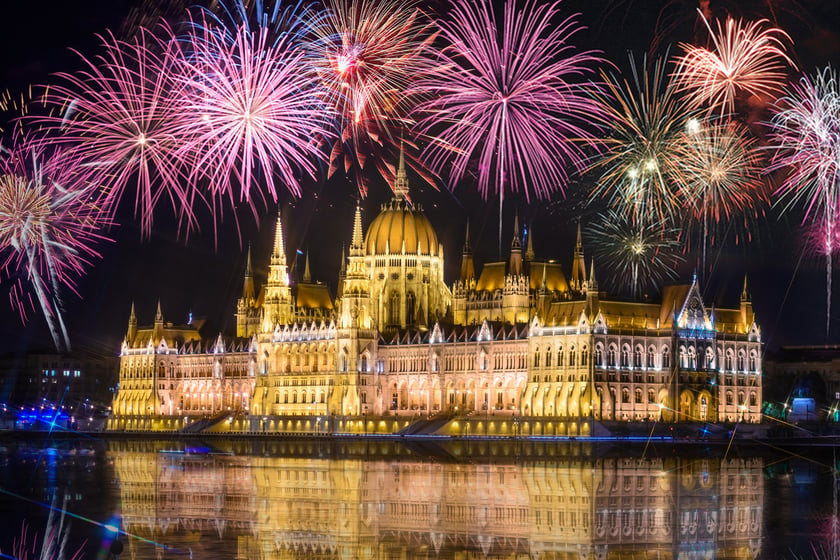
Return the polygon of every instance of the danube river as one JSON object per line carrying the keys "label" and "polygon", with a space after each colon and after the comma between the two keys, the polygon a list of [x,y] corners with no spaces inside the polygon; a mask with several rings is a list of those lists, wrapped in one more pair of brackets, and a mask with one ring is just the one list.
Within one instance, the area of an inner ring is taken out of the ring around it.
{"label": "danube river", "polygon": [[[161,441],[144,439],[82,440],[7,440],[0,449],[1,557],[15,557],[15,542],[26,532],[27,543],[49,531],[67,536],[65,558],[80,550],[80,558],[109,558],[122,547],[119,559],[148,560],[168,558],[225,559],[265,559],[310,558],[370,559],[743,558],[833,558],[833,522],[836,517],[832,451],[818,448],[797,454],[751,446],[649,445],[570,442],[337,440],[261,441]],[[115,529],[120,545],[112,545]]]}

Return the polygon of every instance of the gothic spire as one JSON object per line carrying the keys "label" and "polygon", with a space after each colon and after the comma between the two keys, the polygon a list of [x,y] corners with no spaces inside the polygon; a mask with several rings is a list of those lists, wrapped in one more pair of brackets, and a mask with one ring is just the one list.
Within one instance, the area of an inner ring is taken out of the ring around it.
{"label": "gothic spire", "polygon": [[525,255],[525,259],[528,263],[535,259],[535,253],[533,247],[533,240],[532,227],[529,227],[527,234],[527,247]]}
{"label": "gothic spire", "polygon": [[352,239],[350,250],[350,256],[363,256],[364,254],[361,213],[361,209],[359,203],[357,203],[354,220]]}
{"label": "gothic spire", "polygon": [[470,238],[469,218],[467,218],[466,225],[466,229],[464,246],[463,250],[464,254],[471,253]]}
{"label": "gothic spire", "polygon": [[581,227],[580,222],[578,222],[577,230],[577,234],[571,273],[571,289],[577,291],[582,291],[583,287],[586,282],[586,276],[584,255],[582,242]]}
{"label": "gothic spire", "polygon": [[521,247],[520,230],[519,223],[518,210],[515,215],[514,228],[514,237],[511,243],[511,249],[512,251],[516,250],[521,251]]}
{"label": "gothic spire", "polygon": [[522,250],[520,236],[518,212],[515,214],[514,231],[514,237],[511,243],[511,251],[509,269],[509,273],[512,275],[517,276],[522,274]]}
{"label": "gothic spire", "polygon": [[750,297],[748,289],[747,276],[745,272],[745,275],[743,285],[743,289],[741,295],[741,301],[745,302],[750,300]]}
{"label": "gothic spire", "polygon": [[158,300],[157,304],[157,308],[155,318],[155,323],[161,323],[163,322],[163,318],[161,308],[160,300]]}
{"label": "gothic spire", "polygon": [[469,240],[469,220],[467,220],[464,247],[462,254],[461,270],[459,279],[466,283],[475,277],[475,270],[473,258]]}
{"label": "gothic spire", "polygon": [[130,315],[128,323],[127,340],[130,345],[133,342],[137,334],[137,320],[135,312],[135,307],[134,302],[132,302]]}
{"label": "gothic spire", "polygon": [[285,245],[284,241],[281,214],[280,210],[278,209],[274,243],[271,258],[271,265],[275,265],[286,266],[286,262]]}
{"label": "gothic spire", "polygon": [[311,278],[309,258],[309,253],[307,249],[305,260],[305,268],[302,281],[304,283],[311,283]]}
{"label": "gothic spire", "polygon": [[587,287],[588,291],[594,292],[598,292],[598,285],[595,277],[594,264],[594,258],[591,262],[589,277]]}
{"label": "gothic spire", "polygon": [[251,246],[249,242],[246,260],[246,266],[243,287],[242,299],[247,303],[255,298],[255,291],[254,286],[251,253]]}

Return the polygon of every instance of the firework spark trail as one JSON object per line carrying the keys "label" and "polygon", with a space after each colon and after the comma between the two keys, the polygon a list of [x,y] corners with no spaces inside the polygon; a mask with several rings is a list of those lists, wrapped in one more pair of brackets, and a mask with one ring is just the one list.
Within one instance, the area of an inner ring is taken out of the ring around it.
{"label": "firework spark trail", "polygon": [[417,107],[421,117],[415,131],[431,140],[424,153],[424,160],[438,175],[447,170],[450,188],[459,183],[477,156],[478,162],[478,189],[485,198],[494,189],[500,199],[500,253],[501,249],[501,216],[505,190],[523,191],[526,197],[548,198],[556,189],[562,191],[568,180],[567,168],[583,171],[585,155],[583,146],[598,146],[589,125],[602,121],[603,111],[581,83],[594,74],[592,67],[603,62],[595,52],[576,50],[571,39],[583,28],[572,16],[558,22],[559,2],[539,3],[534,0],[526,0],[519,10],[514,0],[507,0],[503,10],[501,28],[491,3],[472,0],[455,4],[446,20],[436,21],[445,45],[429,49],[436,62],[432,70],[416,86],[429,97]]}
{"label": "firework spark trail", "polygon": [[677,276],[676,267],[684,261],[679,240],[680,230],[669,221],[655,218],[648,220],[638,220],[624,213],[611,209],[602,215],[600,220],[592,225],[588,234],[595,253],[595,259],[613,273],[608,277],[614,283],[613,288],[620,292],[625,286],[633,297],[639,296],[644,288],[659,285],[664,279],[672,279]]}
{"label": "firework spark trail", "polygon": [[66,287],[75,293],[75,281],[98,255],[95,244],[108,239],[101,233],[111,222],[96,203],[96,189],[88,171],[80,165],[77,154],[56,149],[48,155],[42,141],[19,136],[14,144],[6,148],[0,160],[0,271],[17,282],[10,292],[11,304],[20,312],[22,320],[26,320],[26,289],[23,281],[33,291],[49,328],[56,348],[70,348],[69,337],[62,316],[61,290]]}
{"label": "firework spark trail", "polygon": [[708,49],[684,43],[679,46],[686,52],[677,59],[678,68],[676,74],[678,90],[687,94],[692,108],[707,106],[710,111],[720,111],[720,115],[733,112],[736,100],[739,94],[772,99],[782,92],[787,81],[787,69],[796,66],[785,52],[786,45],[792,41],[785,32],[770,25],[770,21],[762,20],[748,23],[727,18],[725,24],[718,23],[714,31],[705,16],[701,14],[714,46],[714,52]]}
{"label": "firework spark trail", "polygon": [[672,82],[668,79],[665,59],[659,59],[650,66],[645,58],[639,66],[630,55],[631,80],[614,74],[604,74],[605,90],[595,92],[594,98],[606,115],[613,128],[604,140],[606,150],[590,161],[589,170],[600,172],[599,180],[591,194],[591,202],[606,197],[612,208],[641,222],[651,216],[661,222],[675,218],[681,211],[681,186],[673,179],[680,136],[695,112],[689,110],[683,98],[677,95]]}
{"label": "firework spark trail", "polygon": [[[416,0],[331,0],[325,13],[310,12],[306,22],[310,31],[305,47],[326,94],[327,101],[337,115],[340,137],[331,145],[328,177],[342,169],[346,174],[354,167],[361,194],[365,196],[368,185],[363,173],[366,163],[371,160],[380,174],[393,185],[395,170],[390,160],[383,157],[388,150],[396,147],[400,140],[395,130],[402,131],[413,123],[407,115],[416,100],[416,92],[411,86],[415,78],[431,68],[426,49],[434,38],[428,18],[418,9]],[[408,163],[419,172],[420,168],[409,152]],[[434,180],[425,173],[420,174],[434,186]]]}
{"label": "firework spark trail", "polygon": [[162,26],[158,36],[144,28],[132,42],[119,41],[111,35],[102,36],[102,53],[92,60],[80,55],[86,70],[73,74],[59,74],[60,82],[49,90],[48,101],[65,109],[61,114],[40,119],[46,124],[62,127],[54,142],[77,146],[84,165],[95,171],[94,180],[102,184],[102,204],[113,216],[126,189],[136,184],[135,213],[139,215],[144,233],[149,235],[153,222],[154,209],[162,198],[167,199],[189,228],[193,221],[191,201],[185,188],[185,163],[178,158],[178,147],[184,143],[175,124],[184,114],[177,85],[170,77],[179,50],[168,29]]}
{"label": "firework spark trail", "polygon": [[703,121],[691,119],[677,139],[673,172],[682,192],[683,208],[688,211],[685,215],[690,222],[701,224],[702,247],[701,268],[702,274],[706,273],[706,247],[709,240],[709,220],[715,226],[723,222],[730,223],[737,216],[742,216],[746,229],[757,213],[763,213],[763,205],[767,202],[755,140],[749,136],[744,126],[728,119],[713,118]]}
{"label": "firework spark trail", "polygon": [[253,206],[254,198],[266,199],[256,182],[257,177],[263,180],[271,198],[277,200],[276,173],[280,183],[296,195],[300,193],[298,173],[314,176],[316,170],[312,159],[321,155],[313,138],[330,138],[331,110],[324,104],[311,67],[305,63],[305,53],[287,37],[281,37],[273,44],[268,43],[267,33],[247,30],[243,25],[231,31],[221,28],[206,20],[196,20],[192,24],[182,70],[176,74],[185,95],[180,107],[183,114],[177,125],[180,133],[186,140],[181,150],[181,159],[190,160],[190,178],[192,182],[208,180],[211,199],[226,198],[235,205],[234,186],[239,185],[239,199]]}
{"label": "firework spark trail", "polygon": [[785,96],[776,103],[771,124],[770,146],[774,151],[768,172],[784,169],[786,176],[775,193],[784,213],[801,204],[804,208],[803,224],[811,219],[824,234],[824,253],[826,257],[826,337],[829,333],[831,305],[832,264],[840,200],[840,85],[835,72],[829,66],[813,76],[803,76],[799,82],[789,87]]}

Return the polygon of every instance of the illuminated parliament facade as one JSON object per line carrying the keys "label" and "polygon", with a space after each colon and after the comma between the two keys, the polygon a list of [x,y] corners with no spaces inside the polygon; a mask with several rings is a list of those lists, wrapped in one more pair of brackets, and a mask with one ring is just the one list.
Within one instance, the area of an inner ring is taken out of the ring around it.
{"label": "illuminated parliament facade", "polygon": [[343,258],[335,297],[325,284],[311,281],[308,262],[301,282],[292,283],[286,260],[283,225],[278,217],[266,283],[256,289],[249,255],[236,312],[237,336],[202,339],[196,325],[177,326],[165,321],[159,305],[153,325],[139,327],[133,306],[121,352],[119,386],[108,427],[113,430],[218,431],[262,433],[435,433],[455,435],[588,435],[597,422],[759,422],[762,397],[761,338],[745,283],[738,308],[709,308],[703,300],[697,282],[663,288],[658,302],[611,298],[597,286],[595,261],[586,262],[579,229],[569,275],[557,261],[536,258],[530,233],[524,247],[517,226],[508,261],[484,264],[477,275],[467,234],[458,280],[448,285],[444,279],[444,249],[423,210],[406,202],[407,178],[401,160],[395,190],[397,194],[364,229],[361,208],[356,208],[348,254]]}

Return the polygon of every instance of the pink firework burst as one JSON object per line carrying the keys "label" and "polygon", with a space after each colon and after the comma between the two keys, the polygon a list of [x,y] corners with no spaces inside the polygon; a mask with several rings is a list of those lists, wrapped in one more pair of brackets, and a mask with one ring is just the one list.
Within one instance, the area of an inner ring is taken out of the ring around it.
{"label": "pink firework burst", "polygon": [[826,320],[826,334],[828,335],[830,320],[832,257],[840,212],[840,116],[840,86],[835,72],[828,67],[812,77],[803,76],[797,85],[790,86],[785,96],[776,103],[771,124],[770,144],[774,151],[769,171],[784,170],[786,175],[775,193],[785,212],[799,205],[804,206],[803,225],[810,219],[816,231],[822,232],[823,237],[821,253],[826,256],[827,313]]}
{"label": "pink firework burst", "polygon": [[314,176],[316,168],[313,160],[321,155],[314,138],[330,138],[331,112],[325,104],[313,70],[305,61],[305,54],[287,35],[269,44],[264,30],[249,31],[246,27],[225,30],[206,21],[193,22],[182,68],[179,77],[185,96],[179,106],[185,117],[178,123],[187,140],[182,150],[184,159],[191,159],[191,175],[193,180],[204,178],[209,181],[212,198],[223,197],[235,204],[234,188],[239,185],[239,199],[253,205],[253,197],[264,199],[264,193],[254,184],[259,180],[264,182],[272,200],[278,198],[275,177],[294,194],[300,194],[299,175],[304,174]]}
{"label": "pink firework burst", "polygon": [[681,44],[685,54],[677,58],[677,77],[678,89],[687,93],[694,109],[706,105],[709,109],[732,113],[737,97],[743,95],[774,99],[787,82],[787,69],[796,66],[784,51],[791,38],[783,31],[773,26],[766,19],[748,23],[727,17],[725,24],[718,22],[716,32],[703,16],[704,22],[709,31],[714,50],[687,44]]}
{"label": "pink firework burst", "polygon": [[433,40],[426,17],[418,8],[416,0],[331,0],[324,15],[312,11],[309,25],[311,32],[308,49],[319,79],[339,120],[340,138],[333,144],[330,155],[330,177],[341,168],[346,173],[355,167],[360,190],[364,196],[368,183],[362,172],[368,160],[372,160],[382,176],[392,181],[394,175],[393,167],[381,157],[383,150],[396,145],[397,139],[392,129],[403,129],[411,124],[406,115],[414,100],[410,87],[414,79],[429,66],[424,47]]}
{"label": "pink firework burst", "polygon": [[529,0],[519,10],[514,0],[506,1],[500,28],[492,4],[475,0],[457,3],[449,14],[449,19],[437,22],[445,46],[431,49],[436,65],[417,87],[429,96],[417,109],[422,116],[416,127],[418,133],[430,140],[423,157],[435,173],[447,171],[450,187],[458,184],[476,157],[478,168],[478,188],[485,198],[492,189],[503,199],[505,190],[523,191],[526,197],[548,198],[556,189],[562,191],[568,179],[567,168],[583,170],[585,156],[582,144],[593,146],[598,144],[586,124],[603,118],[603,111],[580,82],[593,74],[592,66],[603,62],[596,53],[577,51],[571,39],[582,28],[572,16],[558,22],[559,2],[541,3]]}
{"label": "pink firework burst", "polygon": [[177,150],[183,143],[176,125],[183,117],[183,108],[179,101],[179,87],[171,78],[178,52],[173,37],[164,26],[160,38],[144,28],[132,42],[119,41],[110,34],[101,38],[103,53],[93,59],[82,57],[86,70],[73,74],[60,74],[61,82],[49,90],[48,101],[63,106],[64,110],[59,116],[47,117],[46,122],[62,127],[55,141],[72,145],[77,148],[81,164],[93,171],[92,179],[102,185],[104,206],[114,212],[127,188],[136,186],[135,211],[140,216],[143,231],[148,234],[152,228],[154,209],[162,198],[167,199],[182,217],[192,220],[190,200],[185,187],[185,166]]}
{"label": "pink firework burst", "polygon": [[48,153],[43,143],[20,136],[10,148],[5,148],[0,161],[0,271],[15,281],[10,293],[11,302],[25,321],[27,307],[34,306],[33,293],[44,315],[57,349],[71,347],[61,313],[61,290],[64,286],[75,293],[75,282],[98,255],[95,245],[107,239],[102,232],[112,224],[96,202],[97,188],[90,180],[90,170],[81,165],[77,153],[58,150]]}

